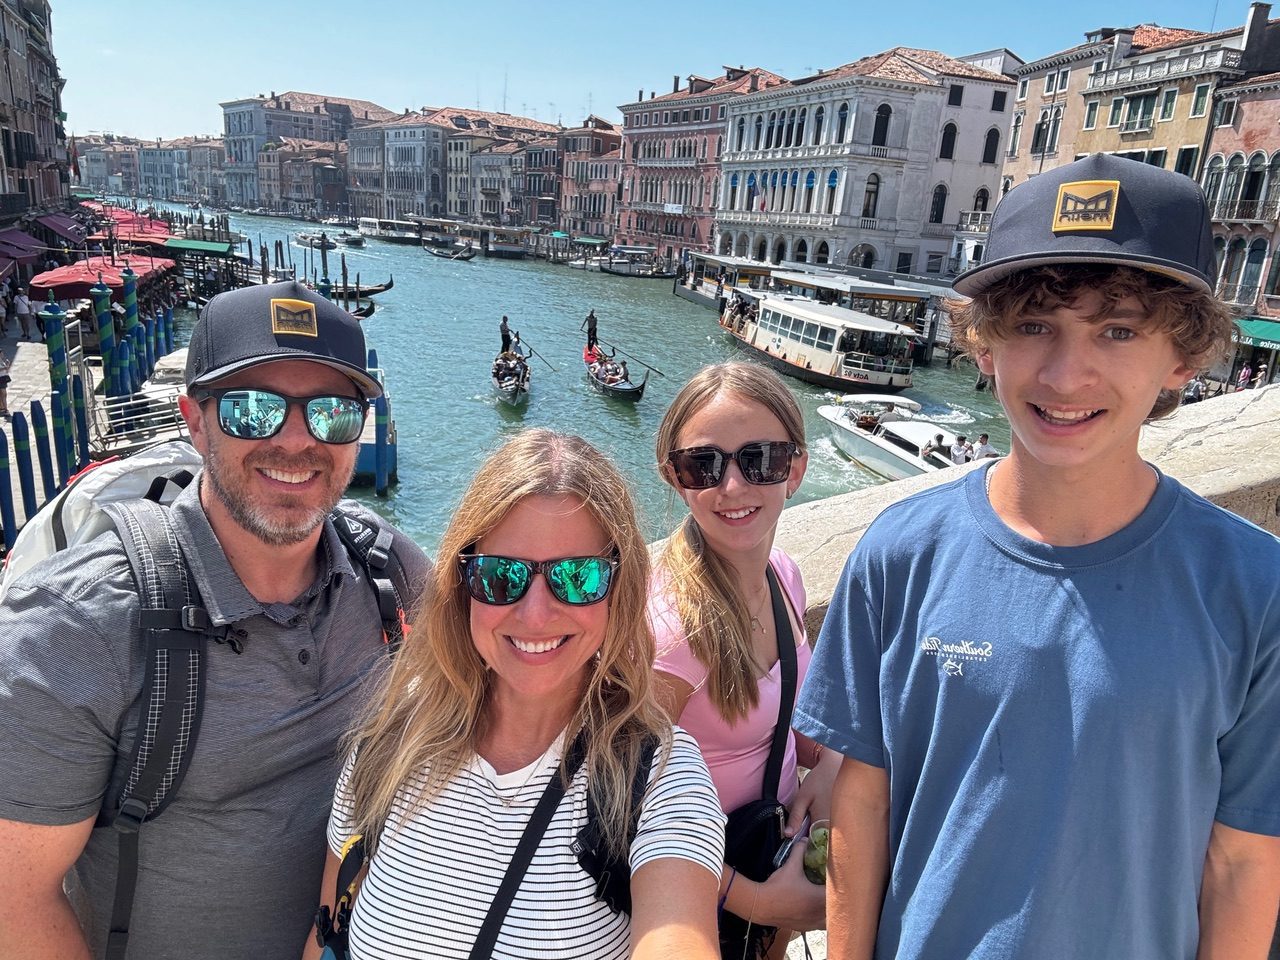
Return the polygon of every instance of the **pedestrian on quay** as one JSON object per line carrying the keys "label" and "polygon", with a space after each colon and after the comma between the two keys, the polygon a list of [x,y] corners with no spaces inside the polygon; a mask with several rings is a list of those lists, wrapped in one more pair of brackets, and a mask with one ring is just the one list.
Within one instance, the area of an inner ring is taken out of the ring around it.
{"label": "pedestrian on quay", "polygon": [[[195,598],[181,622],[192,633],[207,632],[199,737],[184,777],[160,813],[130,834],[117,814],[144,712],[145,640],[140,628],[140,601],[122,539],[113,531],[43,559],[9,586],[0,613],[0,833],[0,936],[6,960],[121,957],[117,892],[132,892],[132,910],[123,909],[129,958],[297,960],[312,924],[323,865],[324,831],[340,763],[338,742],[367,703],[364,676],[386,660],[386,638],[373,576],[345,545],[329,516],[352,477],[362,423],[382,386],[367,373],[363,333],[353,317],[299,283],[250,286],[213,298],[201,313],[191,337],[180,412],[205,466],[167,510]],[[403,571],[396,605],[411,611],[430,567],[419,547],[368,510],[345,501],[343,518],[388,541],[388,567]],[[126,837],[137,837],[136,884],[127,883]],[[101,816],[123,828],[94,830]]]}
{"label": "pedestrian on quay", "polygon": [[1250,380],[1252,376],[1252,369],[1249,362],[1245,361],[1238,372],[1236,386],[1237,391],[1246,389],[1249,385]]}
{"label": "pedestrian on quay", "polygon": [[[690,510],[658,557],[648,611],[657,643],[656,682],[670,718],[699,742],[728,820],[725,865],[720,869],[721,954],[732,958],[784,957],[791,933],[824,926],[824,891],[805,877],[802,867],[803,842],[797,842],[780,869],[761,873],[759,860],[770,865],[784,838],[804,835],[804,823],[829,818],[831,787],[841,758],[791,730],[792,699],[809,666],[810,652],[804,628],[805,592],[799,568],[789,554],[773,546],[777,523],[786,502],[800,488],[808,462],[803,412],[779,376],[761,365],[733,361],[704,368],[679,391],[659,426],[656,450],[660,474]],[[773,836],[759,836],[757,812],[766,796],[788,808],[787,824],[772,822]],[[811,771],[801,782],[797,773],[801,765]]]}
{"label": "pedestrian on quay", "polygon": [[598,320],[592,308],[580,327],[580,329],[585,328],[587,335],[587,350],[595,347],[597,343],[597,326]]}
{"label": "pedestrian on quay", "polygon": [[[936,960],[1035,957],[1075,960],[1122,956],[1129,960],[1265,960],[1280,907],[1280,652],[1280,539],[1199,497],[1140,457],[1141,425],[1176,410],[1183,385],[1231,350],[1233,317],[1213,295],[1214,251],[1209,207],[1196,181],[1140,162],[1097,154],[1039,175],[1006,195],[993,216],[984,261],[953,284],[969,301],[951,305],[953,335],[991,380],[1013,431],[1009,456],[893,504],[866,530],[839,579],[797,707],[797,728],[845,756],[835,787],[828,889],[830,956]],[[977,594],[1000,615],[973,622],[970,601]]]}
{"label": "pedestrian on quay", "polygon": [[6,291],[0,294],[0,312],[2,312],[2,316],[0,316],[0,335],[7,335],[11,326],[15,323],[16,317],[16,309],[14,303],[14,297]]}
{"label": "pedestrian on quay", "polygon": [[1260,388],[1267,385],[1268,379],[1268,368],[1266,363],[1260,363],[1251,381],[1251,386],[1255,389]]}
{"label": "pedestrian on quay", "polygon": [[[19,287],[17,294],[13,299],[14,310],[21,328],[23,339],[31,339],[30,321],[33,309],[25,287]],[[44,335],[43,322],[37,317],[37,321],[39,325],[42,341]]]}
{"label": "pedestrian on quay", "polygon": [[11,359],[0,349],[0,416],[7,419],[10,415],[7,402],[7,390],[11,381]]}
{"label": "pedestrian on quay", "polygon": [[[348,932],[352,955],[369,958],[568,957],[586,960],[715,960],[716,879],[723,850],[723,819],[706,765],[692,736],[673,729],[655,699],[651,670],[653,639],[644,617],[650,562],[627,483],[612,463],[585,440],[545,430],[526,430],[491,455],[469,484],[443,537],[432,587],[417,633],[379,684],[372,707],[356,732],[334,798],[319,926],[326,935],[343,852],[356,834],[366,841],[368,871],[357,892]],[[321,946],[312,942],[303,957],[320,958]],[[591,873],[580,858],[587,853],[598,865]]]}
{"label": "pedestrian on quay", "polygon": [[500,353],[504,354],[510,351],[512,340],[507,316],[503,314],[500,324],[501,346]]}

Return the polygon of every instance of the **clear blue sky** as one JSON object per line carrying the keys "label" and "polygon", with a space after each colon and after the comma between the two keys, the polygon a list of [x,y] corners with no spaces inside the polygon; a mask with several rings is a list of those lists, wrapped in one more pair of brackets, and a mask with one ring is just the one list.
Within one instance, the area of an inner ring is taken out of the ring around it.
{"label": "clear blue sky", "polygon": [[1087,30],[1146,22],[1205,30],[1241,25],[1248,13],[1247,0],[1163,0],[1156,2],[1085,0],[1061,4],[998,0],[968,4],[923,0],[897,2],[778,0],[702,4],[656,0],[587,3],[576,0],[342,0],[205,0],[53,0],[54,50],[65,78],[64,104],[70,132],[108,131],[145,138],[221,132],[220,101],[291,89],[371,100],[393,110],[447,105],[502,110],[515,113],[572,124],[590,112],[617,120],[617,104],[634,101],[638,90],[670,92],[673,74],[717,76],[723,63],[756,65],[793,78],[899,45],[933,48],[956,56],[1004,46],[1029,61],[1082,41]]}

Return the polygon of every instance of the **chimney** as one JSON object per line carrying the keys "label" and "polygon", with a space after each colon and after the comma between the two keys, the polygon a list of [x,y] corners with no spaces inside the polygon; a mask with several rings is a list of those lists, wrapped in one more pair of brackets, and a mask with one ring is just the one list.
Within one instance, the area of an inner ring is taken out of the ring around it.
{"label": "chimney", "polygon": [[643,88],[639,88],[637,96],[637,101],[643,101],[644,95]]}
{"label": "chimney", "polygon": [[673,75],[673,87],[672,92],[675,93],[679,92],[680,88],[680,80],[679,75]]}
{"label": "chimney", "polygon": [[759,85],[759,74],[753,72],[750,76],[748,92],[757,92]]}
{"label": "chimney", "polygon": [[1113,37],[1113,46],[1110,66],[1114,68],[1129,54],[1134,34],[1133,28],[1117,29]]}
{"label": "chimney", "polygon": [[274,100],[276,97],[276,93],[273,89],[270,93],[270,99]]}
{"label": "chimney", "polygon": [[1242,50],[1242,67],[1246,69],[1250,68],[1252,60],[1261,54],[1267,28],[1269,14],[1271,9],[1271,4],[1255,1],[1250,6],[1248,16],[1244,28]]}

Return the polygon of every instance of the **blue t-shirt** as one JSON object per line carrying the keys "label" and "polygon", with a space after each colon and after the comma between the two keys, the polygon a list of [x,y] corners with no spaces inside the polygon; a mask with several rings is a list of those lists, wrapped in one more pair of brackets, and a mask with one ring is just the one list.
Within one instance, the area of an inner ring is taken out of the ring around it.
{"label": "blue t-shirt", "polygon": [[795,714],[795,728],[847,756],[887,769],[890,783],[890,875],[875,954],[884,960],[1035,957],[1144,960],[1194,960],[1198,940],[1197,902],[1208,838],[1214,820],[1252,833],[1280,835],[1280,540],[1161,476],[1155,496],[1138,518],[1118,533],[1087,546],[1053,547],[1017,535],[998,518],[985,495],[982,470],[890,506],[871,526],[848,561],[821,632]]}

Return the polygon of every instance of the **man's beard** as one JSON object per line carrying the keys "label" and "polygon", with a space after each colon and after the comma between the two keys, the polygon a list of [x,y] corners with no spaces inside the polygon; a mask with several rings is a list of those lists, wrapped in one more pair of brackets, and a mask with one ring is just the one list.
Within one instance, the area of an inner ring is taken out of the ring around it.
{"label": "man's beard", "polygon": [[354,471],[354,464],[340,483],[335,483],[333,460],[314,453],[294,457],[248,456],[240,462],[246,471],[254,470],[253,460],[263,460],[258,466],[287,471],[317,470],[322,478],[328,475],[330,484],[321,504],[307,511],[300,519],[290,521],[272,515],[278,511],[254,503],[240,490],[235,489],[234,478],[229,477],[221,456],[221,443],[216,440],[209,445],[204,458],[204,473],[215,495],[238,525],[268,546],[289,546],[301,542],[312,534],[342,497]]}

